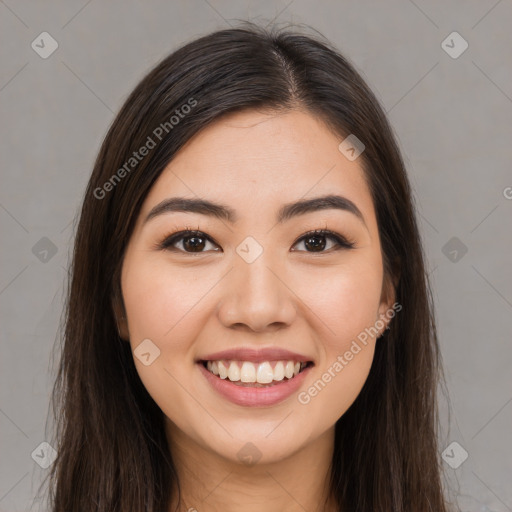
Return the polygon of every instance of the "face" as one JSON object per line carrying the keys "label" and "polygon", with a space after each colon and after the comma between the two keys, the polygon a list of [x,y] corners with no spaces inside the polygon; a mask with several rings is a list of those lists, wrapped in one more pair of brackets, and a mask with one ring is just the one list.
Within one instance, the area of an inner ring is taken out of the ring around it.
{"label": "face", "polygon": [[[233,462],[249,456],[269,463],[287,457],[324,435],[354,402],[370,371],[377,337],[384,330],[393,298],[384,288],[382,255],[373,203],[359,160],[350,161],[337,149],[342,140],[311,114],[300,111],[277,114],[248,111],[228,115],[207,127],[186,144],[159,177],[144,201],[123,261],[121,281],[126,321],[120,326],[134,353],[135,366],[145,387],[166,416],[169,432]],[[215,202],[216,208],[195,207],[168,201],[177,198]],[[310,202],[323,196],[338,196],[338,200]],[[303,201],[302,207],[288,206]]]}

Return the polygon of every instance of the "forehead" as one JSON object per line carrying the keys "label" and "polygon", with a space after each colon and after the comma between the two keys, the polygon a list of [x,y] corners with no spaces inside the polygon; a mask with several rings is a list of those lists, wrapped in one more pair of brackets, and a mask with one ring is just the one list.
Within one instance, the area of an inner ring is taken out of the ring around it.
{"label": "forehead", "polygon": [[374,216],[372,201],[359,160],[350,161],[337,149],[342,138],[328,129],[320,119],[309,113],[297,110],[280,113],[265,113],[249,110],[224,116],[206,127],[188,141],[162,173],[146,198],[142,213],[147,213],[152,206],[173,195],[208,198],[228,204],[244,217],[244,213],[263,215],[270,209],[274,213],[281,204],[299,199],[328,194],[340,194],[355,202],[366,218]]}

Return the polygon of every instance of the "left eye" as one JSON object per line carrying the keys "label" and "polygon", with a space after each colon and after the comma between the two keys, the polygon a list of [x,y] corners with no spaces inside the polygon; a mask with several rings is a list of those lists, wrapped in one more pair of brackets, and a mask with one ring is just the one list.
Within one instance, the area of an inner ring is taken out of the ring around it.
{"label": "left eye", "polygon": [[344,249],[342,248],[349,249],[353,247],[354,243],[348,241],[342,236],[328,230],[317,230],[310,232],[300,238],[295,245],[302,241],[305,245],[305,247],[313,248],[314,250],[305,252],[323,252],[326,247],[325,239],[330,239],[334,241],[334,243],[330,248],[330,249],[334,248],[335,250]]}
{"label": "left eye", "polygon": [[[159,246],[160,248],[173,251],[177,250],[187,253],[198,253],[205,252],[205,246],[209,243],[215,246],[216,245],[204,232],[193,230],[186,230],[174,234],[166,238]],[[328,249],[332,249],[336,250],[343,249],[349,249],[353,247],[355,243],[348,241],[342,236],[328,230],[317,230],[306,233],[293,244],[295,246],[302,242],[306,248],[313,249],[304,252],[326,252],[326,246],[328,245],[325,240],[329,239],[334,242]],[[181,242],[181,248],[175,247]],[[213,250],[218,253],[219,248]]]}

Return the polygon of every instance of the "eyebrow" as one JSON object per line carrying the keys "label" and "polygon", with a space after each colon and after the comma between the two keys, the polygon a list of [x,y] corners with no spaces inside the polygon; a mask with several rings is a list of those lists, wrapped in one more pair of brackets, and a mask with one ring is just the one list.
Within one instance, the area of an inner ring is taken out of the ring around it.
{"label": "eyebrow", "polygon": [[[195,213],[210,216],[233,223],[236,223],[238,219],[236,212],[228,206],[203,199],[176,197],[166,199],[154,206],[145,219],[144,223],[162,214],[176,212],[184,212]],[[294,217],[321,210],[334,209],[345,211],[353,214],[366,226],[364,218],[358,207],[351,201],[343,196],[335,195],[327,195],[309,199],[301,200],[283,205],[280,209],[277,216],[277,223],[282,223]]]}

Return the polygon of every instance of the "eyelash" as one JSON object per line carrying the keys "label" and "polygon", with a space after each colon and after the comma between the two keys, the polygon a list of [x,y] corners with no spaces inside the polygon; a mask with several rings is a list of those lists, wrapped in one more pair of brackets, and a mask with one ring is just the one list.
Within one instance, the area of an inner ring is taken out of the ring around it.
{"label": "eyelash", "polygon": [[[216,245],[217,245],[210,237],[200,230],[194,230],[187,227],[186,229],[168,235],[157,245],[157,249],[181,252],[187,254],[201,254],[208,251],[191,252],[185,251],[172,246],[178,241],[196,236],[207,240]],[[313,251],[297,251],[300,252],[308,252],[311,254],[318,254],[327,253],[344,249],[353,249],[356,243],[335,232],[325,229],[316,229],[308,232],[304,234],[294,242],[294,246],[298,243],[309,237],[316,236],[325,236],[334,240],[337,245],[329,250],[316,253]]]}

